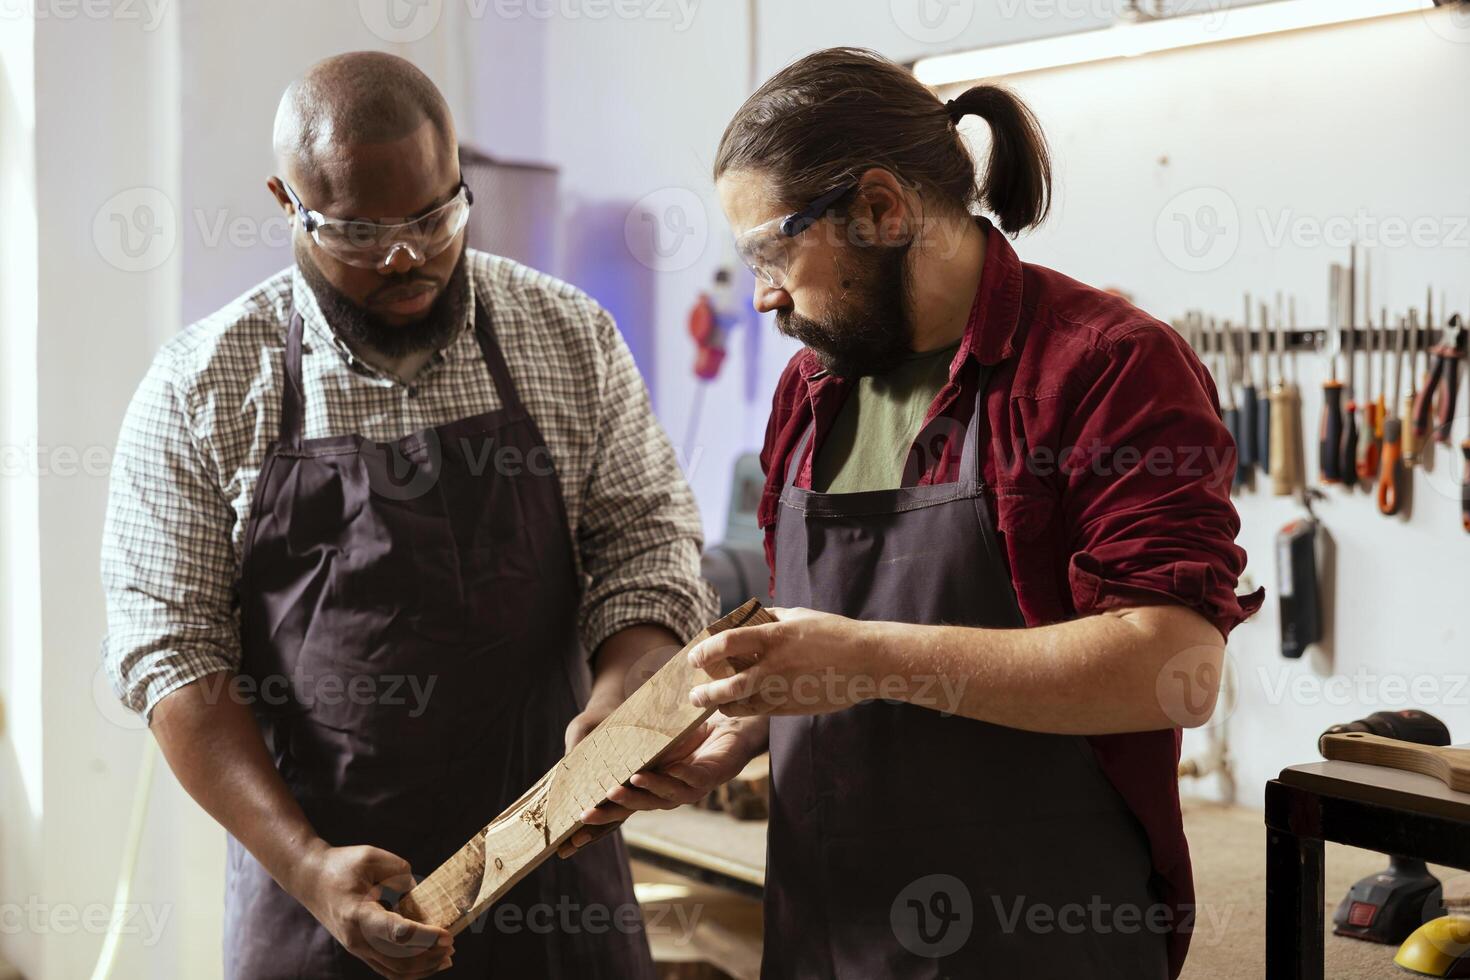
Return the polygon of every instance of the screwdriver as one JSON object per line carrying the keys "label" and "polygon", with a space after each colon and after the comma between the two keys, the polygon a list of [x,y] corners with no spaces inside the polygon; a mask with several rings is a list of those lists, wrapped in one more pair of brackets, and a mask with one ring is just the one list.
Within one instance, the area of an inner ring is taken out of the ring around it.
{"label": "screwdriver", "polygon": [[[1377,360],[1377,333],[1374,327],[1370,307],[1365,306],[1366,337],[1364,346],[1366,355],[1365,371],[1367,378],[1365,397],[1362,404],[1363,418],[1359,444],[1357,473],[1360,479],[1366,486],[1371,486],[1376,479],[1379,471],[1380,417],[1378,411],[1378,403],[1374,394],[1374,367]],[[1386,385],[1386,377],[1380,372],[1379,387]]]}
{"label": "screwdriver", "polygon": [[1418,462],[1419,448],[1419,440],[1410,421],[1413,416],[1414,407],[1417,400],[1418,384],[1417,362],[1418,358],[1420,329],[1417,310],[1410,308],[1408,315],[1410,334],[1408,373],[1410,391],[1404,398],[1399,409],[1404,466],[1413,467]]}
{"label": "screwdriver", "polygon": [[1466,532],[1470,534],[1470,438],[1466,438],[1461,445],[1461,449],[1465,461],[1461,491],[1462,511],[1462,523]]}
{"label": "screwdriver", "polygon": [[1262,384],[1257,405],[1257,447],[1257,463],[1263,473],[1269,473],[1271,457],[1270,443],[1271,431],[1270,415],[1272,398],[1271,365],[1271,331],[1269,321],[1269,310],[1266,303],[1262,302],[1259,308],[1259,323],[1258,332],[1262,354]]}
{"label": "screwdriver", "polygon": [[1235,472],[1232,489],[1242,488],[1250,475],[1242,462],[1241,449],[1242,437],[1240,412],[1235,397],[1235,386],[1236,366],[1232,355],[1235,345],[1233,328],[1228,321],[1220,322],[1219,338],[1224,357],[1225,381],[1223,388],[1225,395],[1225,402],[1223,410],[1224,420],[1237,449],[1237,456]]}
{"label": "screwdriver", "polygon": [[1239,463],[1242,471],[1249,476],[1256,466],[1258,458],[1257,445],[1257,405],[1258,397],[1253,376],[1253,348],[1251,322],[1251,296],[1246,292],[1244,299],[1244,310],[1245,318],[1241,332],[1242,348],[1240,363],[1242,371],[1242,387],[1240,405]]}
{"label": "screwdriver", "polygon": [[[1402,365],[1405,336],[1408,320],[1400,318],[1399,328],[1396,332],[1394,367],[1394,398],[1386,403],[1387,409],[1384,421],[1383,443],[1377,501],[1380,513],[1392,516],[1399,511],[1399,483],[1403,476],[1401,435],[1402,421],[1398,415],[1397,407],[1400,403]],[[1383,329],[1388,330],[1386,309],[1383,318]]]}
{"label": "screwdriver", "polygon": [[[1299,441],[1300,437],[1299,393],[1295,384],[1289,382],[1286,375],[1284,326],[1285,319],[1280,312],[1280,299],[1278,294],[1277,335],[1277,381],[1271,392],[1272,406],[1270,415],[1272,430],[1270,441],[1270,472],[1273,494],[1277,496],[1291,496],[1295,491],[1300,465]],[[1292,299],[1291,326],[1295,328],[1295,303]]]}
{"label": "screwdriver", "polygon": [[1346,404],[1344,417],[1339,470],[1343,484],[1351,490],[1356,484],[1358,444],[1357,411],[1355,378],[1356,314],[1356,243],[1350,249],[1350,261],[1347,288],[1346,360],[1347,368]]}
{"label": "screwdriver", "polygon": [[1329,326],[1328,347],[1330,368],[1329,378],[1323,385],[1324,402],[1319,433],[1319,478],[1325,484],[1337,484],[1341,482],[1338,457],[1342,436],[1341,400],[1343,384],[1338,380],[1336,357],[1340,338],[1340,304],[1342,284],[1342,268],[1334,262],[1329,269]]}

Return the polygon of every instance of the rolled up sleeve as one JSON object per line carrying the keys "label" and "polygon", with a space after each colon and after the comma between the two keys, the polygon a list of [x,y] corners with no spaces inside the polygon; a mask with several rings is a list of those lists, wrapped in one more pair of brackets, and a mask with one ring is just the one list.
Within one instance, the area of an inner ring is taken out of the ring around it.
{"label": "rolled up sleeve", "polygon": [[1066,421],[1063,443],[1070,448],[1062,512],[1072,554],[1066,575],[1079,616],[1129,606],[1175,604],[1195,609],[1225,635],[1260,608],[1264,593],[1237,597],[1235,590],[1247,556],[1235,542],[1241,523],[1228,493],[1236,459],[1235,445],[1219,416],[1213,384],[1197,362],[1163,325],[1149,322],[1128,331],[1098,359],[1102,362]]}
{"label": "rolled up sleeve", "polygon": [[121,429],[112,469],[101,559],[101,572],[106,596],[108,633],[103,645],[103,661],[115,691],[124,704],[146,717],[168,693],[211,673],[237,669],[240,661],[239,633],[232,600],[235,566],[230,536],[236,516],[221,493],[212,468],[193,434],[188,407],[166,353],[159,356],[133,397]]}
{"label": "rolled up sleeve", "polygon": [[589,656],[610,636],[628,626],[647,624],[663,625],[685,642],[702,630],[716,614],[714,591],[700,575],[702,525],[695,502],[669,442],[652,411],[646,389],[628,349],[610,315],[603,311],[598,314],[597,337],[605,369],[600,378],[595,424],[598,442],[584,493],[584,507],[576,534],[582,569],[589,580],[580,606],[579,633]]}

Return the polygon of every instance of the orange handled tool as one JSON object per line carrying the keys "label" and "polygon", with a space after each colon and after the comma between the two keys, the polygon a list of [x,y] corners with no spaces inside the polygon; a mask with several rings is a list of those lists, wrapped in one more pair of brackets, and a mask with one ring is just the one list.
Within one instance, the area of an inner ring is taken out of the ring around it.
{"label": "orange handled tool", "polygon": [[1396,349],[1394,365],[1394,397],[1386,403],[1386,416],[1384,420],[1382,452],[1377,497],[1378,510],[1383,514],[1392,516],[1398,513],[1400,502],[1400,482],[1403,477],[1402,454],[1402,420],[1399,416],[1397,407],[1400,402],[1402,366],[1407,320],[1401,318],[1396,338]]}

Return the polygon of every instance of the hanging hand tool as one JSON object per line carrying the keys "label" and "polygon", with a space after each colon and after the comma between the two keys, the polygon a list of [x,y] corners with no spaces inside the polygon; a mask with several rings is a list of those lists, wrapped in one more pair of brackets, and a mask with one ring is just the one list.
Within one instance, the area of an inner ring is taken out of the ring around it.
{"label": "hanging hand tool", "polygon": [[[1359,437],[1357,475],[1364,486],[1371,487],[1379,474],[1380,428],[1380,418],[1374,384],[1374,368],[1378,360],[1377,332],[1374,327],[1370,306],[1365,308],[1366,336],[1364,346],[1366,383],[1364,397],[1361,403],[1363,414]],[[1386,383],[1386,377],[1380,370],[1377,387],[1383,387]]]}
{"label": "hanging hand tool", "polygon": [[1219,323],[1219,339],[1224,360],[1223,411],[1224,421],[1237,449],[1237,457],[1232,489],[1238,489],[1244,486],[1249,476],[1249,472],[1241,461],[1241,447],[1243,436],[1241,428],[1241,417],[1235,395],[1235,379],[1236,375],[1234,330],[1228,322]]}
{"label": "hanging hand tool", "polygon": [[1461,490],[1462,516],[1462,523],[1465,531],[1470,534],[1470,438],[1466,438],[1461,445],[1461,449],[1464,460],[1463,480]]}
{"label": "hanging hand tool", "polygon": [[1343,422],[1341,412],[1342,383],[1337,377],[1337,354],[1340,343],[1342,276],[1342,268],[1334,262],[1329,269],[1329,324],[1327,342],[1329,362],[1329,378],[1323,385],[1323,408],[1319,432],[1319,478],[1323,484],[1337,484],[1341,482],[1339,453],[1341,444]]}
{"label": "hanging hand tool", "polygon": [[1408,367],[1409,391],[1398,408],[1400,422],[1403,458],[1403,466],[1411,468],[1418,462],[1419,442],[1411,422],[1419,384],[1417,366],[1419,346],[1420,328],[1417,310],[1410,308],[1408,313],[1409,333],[1409,352]]}
{"label": "hanging hand tool", "polygon": [[1245,317],[1241,331],[1242,348],[1240,361],[1242,386],[1240,402],[1240,419],[1241,437],[1239,441],[1239,460],[1242,470],[1249,476],[1256,466],[1258,460],[1257,439],[1258,433],[1257,410],[1258,396],[1253,377],[1253,335],[1251,325],[1252,314],[1250,294],[1246,293],[1244,300],[1244,311]]}
{"label": "hanging hand tool", "polygon": [[1440,343],[1430,349],[1431,365],[1429,376],[1415,406],[1413,424],[1417,435],[1422,441],[1431,433],[1431,412],[1438,397],[1438,411],[1434,413],[1433,438],[1448,445],[1456,408],[1461,360],[1465,358],[1466,328],[1459,313],[1448,318]]}
{"label": "hanging hand tool", "polygon": [[1346,488],[1352,489],[1357,484],[1357,471],[1358,436],[1355,375],[1356,353],[1356,245],[1351,246],[1349,270],[1346,287],[1347,303],[1345,355],[1347,368],[1346,373],[1345,407],[1339,463],[1339,473]]}
{"label": "hanging hand tool", "polygon": [[[1270,472],[1273,495],[1278,496],[1291,496],[1295,491],[1300,465],[1299,441],[1300,431],[1298,392],[1296,386],[1288,381],[1286,374],[1284,325],[1286,319],[1280,315],[1280,299],[1278,295],[1277,336],[1277,381],[1271,392]],[[1292,310],[1292,325],[1295,325],[1294,300]]]}
{"label": "hanging hand tool", "polygon": [[1257,464],[1263,473],[1269,473],[1271,464],[1271,415],[1272,392],[1271,371],[1271,331],[1269,323],[1269,311],[1266,303],[1262,302],[1259,308],[1259,323],[1258,332],[1262,354],[1262,382],[1257,405]]}
{"label": "hanging hand tool", "polygon": [[1407,318],[1401,318],[1396,336],[1393,381],[1394,391],[1392,400],[1387,403],[1377,500],[1380,513],[1391,516],[1397,514],[1399,509],[1401,483],[1403,479],[1401,434],[1402,420],[1398,414],[1401,393],[1403,356],[1408,322]]}

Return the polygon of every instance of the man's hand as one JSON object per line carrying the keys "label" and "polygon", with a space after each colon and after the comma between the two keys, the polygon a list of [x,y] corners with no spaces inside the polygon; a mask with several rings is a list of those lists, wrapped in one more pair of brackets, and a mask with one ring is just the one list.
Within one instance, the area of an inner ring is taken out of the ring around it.
{"label": "man's hand", "polygon": [[701,800],[710,790],[736,777],[749,761],[766,748],[767,728],[764,720],[750,721],[715,717],[706,721],[671,750],[669,760],[657,769],[633,774],[628,785],[617,786],[609,796],[608,801],[583,813],[579,818],[586,826],[575,832],[558,850],[559,857],[568,857],[609,833],[636,811],[674,808]]}
{"label": "man's hand", "polygon": [[903,697],[897,689],[900,678],[891,676],[888,690],[875,673],[873,651],[875,632],[870,623],[802,608],[772,610],[776,623],[742,627],[718,633],[695,646],[688,655],[692,664],[716,676],[734,671],[732,675],[693,688],[689,700],[698,707],[716,707],[728,717],[823,714],[879,697]]}
{"label": "man's hand", "polygon": [[304,860],[292,892],[343,947],[384,977],[411,980],[430,976],[452,965],[453,941],[446,929],[415,922],[388,910],[381,903],[385,890],[403,893],[414,885],[409,863],[385,850],[367,846],[330,847],[323,844]]}

